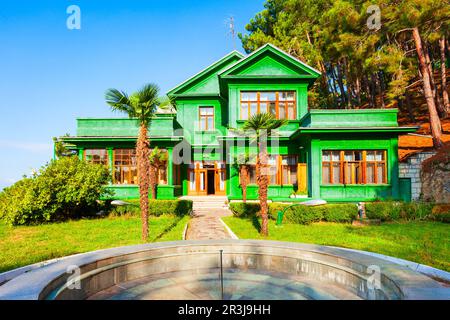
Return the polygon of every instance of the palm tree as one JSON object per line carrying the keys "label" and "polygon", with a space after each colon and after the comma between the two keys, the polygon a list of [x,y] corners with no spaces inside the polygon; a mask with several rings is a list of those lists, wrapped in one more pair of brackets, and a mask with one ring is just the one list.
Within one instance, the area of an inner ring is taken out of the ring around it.
{"label": "palm tree", "polygon": [[273,130],[280,128],[280,127],[288,122],[285,119],[281,120],[276,119],[274,115],[269,113],[260,113],[255,115],[254,115],[244,123],[242,129],[246,131],[252,131],[258,147],[258,156],[256,160],[256,178],[258,186],[258,193],[260,202],[262,223],[261,226],[261,234],[264,236],[268,236],[268,213],[267,194],[269,182],[266,167],[267,169],[267,160],[268,156],[267,151],[267,138],[273,134]]}
{"label": "palm tree", "polygon": [[151,169],[150,172],[150,184],[152,192],[152,198],[156,200],[156,190],[158,182],[158,174],[159,170],[165,166],[167,162],[168,158],[168,154],[166,150],[162,150],[157,147],[154,147],[149,156]]}
{"label": "palm tree", "polygon": [[150,83],[145,85],[142,89],[128,96],[125,92],[114,89],[108,89],[105,94],[106,101],[111,107],[113,111],[117,111],[125,113],[131,118],[136,118],[139,123],[139,134],[137,139],[136,148],[138,172],[139,177],[138,181],[139,185],[142,226],[142,239],[145,243],[148,238],[148,220],[149,210],[148,206],[149,200],[149,190],[150,148],[150,141],[148,137],[148,127],[155,112],[159,101],[158,95],[159,91],[159,87],[155,84]]}

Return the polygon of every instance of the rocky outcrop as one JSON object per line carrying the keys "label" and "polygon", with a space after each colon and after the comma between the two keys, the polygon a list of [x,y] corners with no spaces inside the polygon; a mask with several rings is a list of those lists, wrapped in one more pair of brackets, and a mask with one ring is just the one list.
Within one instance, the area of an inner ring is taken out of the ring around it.
{"label": "rocky outcrop", "polygon": [[450,144],[447,143],[445,147],[441,148],[435,155],[426,160],[422,164],[421,176],[422,184],[422,198],[426,201],[432,201],[438,203],[450,203]]}

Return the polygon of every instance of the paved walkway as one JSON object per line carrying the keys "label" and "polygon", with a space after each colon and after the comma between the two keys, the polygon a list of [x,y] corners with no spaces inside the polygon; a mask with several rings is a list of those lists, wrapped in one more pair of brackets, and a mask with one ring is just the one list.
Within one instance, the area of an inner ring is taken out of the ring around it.
{"label": "paved walkway", "polygon": [[199,210],[194,210],[194,217],[190,220],[186,236],[186,240],[193,240],[230,239],[231,237],[221,222],[220,217],[232,215],[232,213],[227,209],[203,209]]}

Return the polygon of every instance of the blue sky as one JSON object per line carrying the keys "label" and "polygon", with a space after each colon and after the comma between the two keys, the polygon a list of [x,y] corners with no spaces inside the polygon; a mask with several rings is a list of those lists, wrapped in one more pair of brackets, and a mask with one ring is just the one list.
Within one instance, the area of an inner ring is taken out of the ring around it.
{"label": "blue sky", "polygon": [[[52,156],[52,137],[76,132],[76,117],[101,117],[120,116],[111,113],[104,101],[104,93],[107,88],[114,87],[127,91],[133,91],[148,82],[158,83],[164,93],[168,90],[234,49],[226,22],[230,15],[234,16],[237,32],[244,32],[244,26],[255,14],[263,9],[264,0],[191,0],[187,1],[165,0],[135,0],[131,1],[103,0],[43,0],[35,1],[12,0],[0,2],[0,115],[0,188],[9,185],[47,162]],[[66,26],[67,15],[66,10],[69,5],[78,5],[81,10],[81,30],[69,30]],[[235,39],[237,49],[243,52],[239,39]]]}

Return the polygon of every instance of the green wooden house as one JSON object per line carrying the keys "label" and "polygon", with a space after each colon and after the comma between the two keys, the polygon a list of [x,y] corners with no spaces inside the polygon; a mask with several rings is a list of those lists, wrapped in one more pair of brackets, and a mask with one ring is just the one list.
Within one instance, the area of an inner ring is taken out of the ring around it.
{"label": "green wooden house", "polygon": [[[308,108],[308,90],[321,74],[316,70],[269,43],[246,57],[235,50],[169,91],[168,95],[174,98],[177,110],[157,112],[150,125],[150,137],[151,145],[167,151],[169,156],[166,164],[160,168],[157,198],[170,199],[184,195],[226,195],[230,201],[242,198],[238,168],[234,163],[237,155],[255,151],[251,139],[236,134],[234,129],[241,127],[248,118],[259,112],[270,112],[280,119],[287,119],[288,123],[268,140],[269,160],[269,199],[276,201],[303,201],[307,199],[323,199],[329,201],[366,201],[389,198],[398,199],[409,193],[407,184],[399,179],[398,168],[398,135],[416,131],[416,127],[400,127],[397,123],[397,109],[330,109],[314,110]],[[126,118],[78,118],[77,123],[77,136],[63,137],[82,158],[109,166],[113,176],[113,182],[110,187],[115,191],[115,198],[138,198],[136,157],[134,149],[138,130],[136,120]],[[254,166],[250,165],[250,183],[247,193],[249,199],[257,199]]]}

